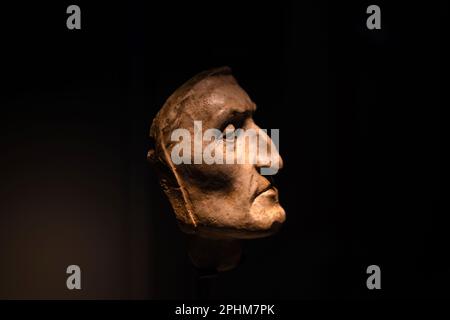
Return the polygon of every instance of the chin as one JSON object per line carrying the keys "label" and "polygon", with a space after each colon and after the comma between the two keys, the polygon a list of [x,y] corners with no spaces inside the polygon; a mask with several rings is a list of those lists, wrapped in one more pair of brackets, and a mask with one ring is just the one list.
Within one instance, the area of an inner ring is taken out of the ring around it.
{"label": "chin", "polygon": [[253,205],[250,211],[250,230],[253,235],[253,238],[258,238],[268,236],[278,232],[281,227],[285,221],[286,217],[285,211],[277,201],[269,206],[260,207],[262,206],[255,204]]}
{"label": "chin", "polygon": [[257,203],[252,205],[247,215],[247,221],[243,221],[242,225],[235,227],[216,226],[212,224],[208,225],[199,225],[196,227],[179,222],[179,225],[183,232],[197,235],[201,237],[215,239],[253,239],[267,237],[279,231],[285,220],[285,211],[277,201],[269,206],[262,207]]}

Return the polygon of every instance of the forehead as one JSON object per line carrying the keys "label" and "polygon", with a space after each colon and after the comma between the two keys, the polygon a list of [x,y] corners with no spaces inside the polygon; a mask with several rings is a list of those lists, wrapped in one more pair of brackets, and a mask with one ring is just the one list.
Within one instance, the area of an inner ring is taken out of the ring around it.
{"label": "forehead", "polygon": [[216,79],[209,79],[201,82],[192,88],[193,99],[188,107],[185,111],[195,120],[215,120],[236,114],[243,113],[251,113],[255,111],[256,107],[255,103],[250,98],[246,92],[239,86],[232,76],[228,77],[220,77]]}

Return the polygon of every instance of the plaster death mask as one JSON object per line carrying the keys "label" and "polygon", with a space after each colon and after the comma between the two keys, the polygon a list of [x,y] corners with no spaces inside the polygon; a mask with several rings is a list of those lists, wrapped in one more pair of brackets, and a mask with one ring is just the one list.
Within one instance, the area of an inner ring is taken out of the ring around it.
{"label": "plaster death mask", "polygon": [[[227,66],[200,73],[178,88],[167,100],[154,119],[150,132],[154,145],[148,153],[148,159],[156,169],[160,183],[172,206],[180,226],[184,232],[208,239],[246,239],[263,237],[274,233],[285,220],[285,213],[278,200],[278,190],[272,185],[270,176],[260,174],[262,170],[272,170],[272,174],[282,167],[283,163],[275,145],[265,130],[260,129],[252,118],[257,106],[239,85]],[[230,143],[240,140],[238,131],[244,138],[242,143]],[[244,136],[251,131],[253,135]],[[263,148],[267,152],[260,152]]]}

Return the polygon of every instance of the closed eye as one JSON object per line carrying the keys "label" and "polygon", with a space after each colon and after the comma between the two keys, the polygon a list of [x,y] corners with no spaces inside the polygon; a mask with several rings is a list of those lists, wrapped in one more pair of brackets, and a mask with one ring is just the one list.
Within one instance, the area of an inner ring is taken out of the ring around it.
{"label": "closed eye", "polygon": [[236,129],[234,125],[230,123],[231,124],[228,124],[226,128],[223,130],[222,135],[222,139],[230,141],[233,141],[235,138],[235,133]]}

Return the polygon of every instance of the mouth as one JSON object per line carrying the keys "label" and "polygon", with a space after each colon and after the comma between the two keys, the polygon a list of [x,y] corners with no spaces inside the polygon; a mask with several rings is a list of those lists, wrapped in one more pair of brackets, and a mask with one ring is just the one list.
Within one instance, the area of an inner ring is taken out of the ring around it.
{"label": "mouth", "polygon": [[256,198],[264,193],[265,193],[268,192],[266,193],[272,192],[276,193],[276,189],[272,183],[269,183],[267,186],[260,190],[256,193],[254,198]]}

